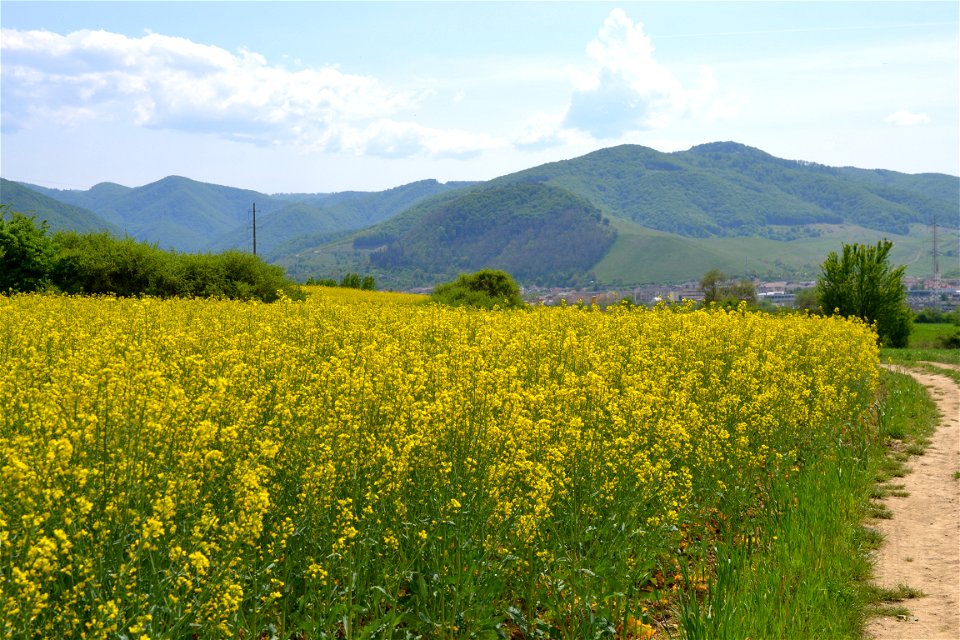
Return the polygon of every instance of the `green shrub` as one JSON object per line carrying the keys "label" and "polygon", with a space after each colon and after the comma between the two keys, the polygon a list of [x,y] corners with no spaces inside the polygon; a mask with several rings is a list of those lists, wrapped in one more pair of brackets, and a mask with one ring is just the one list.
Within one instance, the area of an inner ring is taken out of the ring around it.
{"label": "green shrub", "polygon": [[960,349],[960,330],[957,330],[952,333],[941,336],[939,340],[941,348],[948,349]]}
{"label": "green shrub", "polygon": [[304,295],[294,283],[287,279],[281,267],[267,264],[255,255],[235,251],[213,254],[182,254],[164,251],[155,246],[129,238],[117,239],[107,233],[85,234],[66,232],[54,237],[59,252],[52,273],[53,283],[66,293],[89,294],[113,294],[123,297],[143,295],[162,297],[221,297],[269,302],[276,300],[282,294],[292,299],[303,299]]}
{"label": "green shrub", "polygon": [[914,322],[922,324],[949,324],[960,325],[960,308],[949,311],[944,311],[934,307],[928,307],[918,311],[914,317]]}
{"label": "green shrub", "polygon": [[[142,295],[160,295],[154,291],[156,285],[161,285],[165,266],[163,252],[155,246],[135,241],[131,238],[118,239],[105,232],[85,234],[73,232],[66,232],[55,235],[58,254],[52,275],[54,283],[64,292],[76,294],[113,294],[123,297]],[[164,283],[164,288],[168,288],[170,284]]]}
{"label": "green shrub", "polygon": [[461,274],[456,281],[439,285],[431,295],[431,300],[452,306],[464,306],[488,309],[498,306],[502,308],[516,308],[524,306],[519,287],[510,275],[503,271],[488,269],[471,274]]}

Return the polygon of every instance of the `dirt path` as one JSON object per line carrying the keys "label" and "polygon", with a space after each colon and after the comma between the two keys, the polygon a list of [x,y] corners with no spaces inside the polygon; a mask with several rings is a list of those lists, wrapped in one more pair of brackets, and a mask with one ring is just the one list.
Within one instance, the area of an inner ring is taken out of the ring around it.
{"label": "dirt path", "polygon": [[893,519],[876,521],[876,528],[883,534],[885,541],[877,555],[876,576],[878,585],[894,588],[901,584],[921,590],[927,597],[905,601],[911,615],[905,620],[893,617],[879,617],[869,621],[867,634],[878,640],[909,640],[960,639],[960,482],[953,475],[960,470],[960,387],[944,376],[896,368],[908,373],[928,388],[943,416],[925,454],[910,461],[912,472],[897,482],[904,482],[908,497],[886,499],[885,504],[893,513]]}
{"label": "dirt path", "polygon": [[918,365],[919,364],[931,365],[937,367],[960,371],[960,365],[951,364],[947,363],[934,362],[924,361],[918,361]]}

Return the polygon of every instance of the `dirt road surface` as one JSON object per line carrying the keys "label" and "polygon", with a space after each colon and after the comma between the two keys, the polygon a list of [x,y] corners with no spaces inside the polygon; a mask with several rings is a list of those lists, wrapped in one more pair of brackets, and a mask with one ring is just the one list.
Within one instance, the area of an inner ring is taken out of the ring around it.
{"label": "dirt road surface", "polygon": [[910,496],[886,498],[885,504],[893,513],[893,519],[876,521],[876,528],[884,535],[884,542],[876,557],[876,583],[882,586],[894,588],[901,584],[921,590],[926,596],[902,603],[911,611],[907,618],[881,617],[872,619],[867,626],[868,636],[880,640],[960,640],[960,481],[954,477],[960,469],[960,387],[947,377],[911,370],[896,369],[908,373],[929,389],[942,415],[937,429],[925,454],[910,460],[911,473],[901,480]]}

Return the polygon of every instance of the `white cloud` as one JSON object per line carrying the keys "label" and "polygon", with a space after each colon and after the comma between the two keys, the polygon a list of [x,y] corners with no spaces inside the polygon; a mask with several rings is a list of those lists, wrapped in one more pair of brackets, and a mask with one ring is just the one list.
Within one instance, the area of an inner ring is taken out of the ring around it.
{"label": "white cloud", "polygon": [[897,126],[906,127],[930,124],[932,120],[928,115],[915,113],[905,110],[901,110],[887,116],[883,122]]}
{"label": "white cloud", "polygon": [[563,125],[586,131],[599,138],[616,138],[630,131],[661,129],[684,117],[693,117],[707,121],[734,116],[739,108],[731,96],[717,98],[718,82],[709,67],[702,66],[695,84],[687,88],[670,70],[655,59],[652,41],[644,32],[642,22],[634,23],[621,9],[615,9],[608,15],[597,36],[587,47],[587,55],[595,65],[588,73],[578,72],[574,78],[575,88]]}
{"label": "white cloud", "polygon": [[665,128],[684,118],[693,118],[706,123],[734,117],[739,111],[739,101],[734,94],[718,95],[719,84],[712,70],[706,66],[701,66],[695,82],[687,88],[672,71],[655,59],[652,41],[644,32],[642,22],[634,23],[622,9],[613,9],[605,20],[596,37],[586,46],[586,54],[592,63],[589,68],[568,68],[568,74],[574,88],[569,103],[562,112],[551,114],[540,113],[527,121],[524,132],[516,139],[519,147],[536,148],[573,142],[582,143],[585,138],[602,139],[622,139],[632,133]]}
{"label": "white cloud", "polygon": [[433,92],[386,87],[377,78],[346,73],[334,66],[314,68],[299,66],[294,70],[271,64],[259,53],[243,50],[232,53],[221,48],[151,32],[138,39],[110,32],[83,30],[64,35],[49,32],[2,29],[2,74],[4,130],[28,128],[53,121],[66,124],[87,118],[130,120],[141,127],[217,134],[225,138],[267,145],[290,144],[312,148],[345,150],[360,154],[465,156],[497,145],[490,137],[453,130],[435,129],[403,120],[403,114],[418,109]]}
{"label": "white cloud", "polygon": [[566,113],[550,114],[539,112],[524,123],[523,132],[515,141],[517,146],[524,149],[533,150],[543,149],[559,145],[588,145],[594,140],[590,134],[578,129],[564,127]]}

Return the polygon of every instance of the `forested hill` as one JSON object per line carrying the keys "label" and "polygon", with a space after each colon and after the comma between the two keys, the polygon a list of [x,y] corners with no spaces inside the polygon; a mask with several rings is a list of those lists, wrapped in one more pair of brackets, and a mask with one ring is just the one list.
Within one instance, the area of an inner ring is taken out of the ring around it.
{"label": "forested hill", "polygon": [[31,188],[63,202],[90,209],[127,234],[137,239],[159,244],[160,248],[184,251],[199,251],[216,238],[238,226],[250,224],[252,205],[255,201],[263,214],[281,207],[284,203],[254,191],[204,183],[178,176],[170,176],[141,187],[132,188],[110,183],[99,184],[86,191],[45,189],[31,185]]}
{"label": "forested hill", "polygon": [[[313,237],[325,238],[368,227],[389,219],[428,197],[460,188],[468,183],[441,183],[435,180],[423,180],[380,192],[350,192],[343,194],[321,194],[302,196],[288,196],[292,201],[269,215],[265,215],[258,220],[258,250],[269,259],[275,257]],[[243,225],[225,234],[207,246],[217,250],[230,248],[246,247],[250,240],[251,232],[248,225]]]}
{"label": "forested hill", "polygon": [[[270,195],[250,190],[205,183],[178,176],[170,176],[153,183],[133,188],[111,183],[101,183],[88,190],[58,190],[28,184],[10,183],[10,199],[5,185],[3,201],[17,207],[21,203],[43,198],[47,205],[31,207],[41,218],[55,216],[56,205],[84,208],[91,219],[104,220],[110,230],[172,249],[188,252],[236,248],[248,250],[252,243],[252,206],[256,203],[259,232],[258,249],[266,255],[284,244],[299,241],[306,237],[329,237],[339,232],[355,230],[383,221],[429,196],[463,187],[471,183],[440,183],[435,180],[425,180],[380,192],[358,192]],[[87,231],[86,222],[74,215],[75,223],[52,226]]]}
{"label": "forested hill", "polygon": [[616,237],[616,232],[597,208],[587,201],[559,188],[540,184],[514,183],[479,187],[448,197],[432,199],[378,227],[374,233],[360,234],[353,241],[354,250],[369,249],[370,266],[385,271],[417,270],[425,281],[442,281],[460,273],[489,267],[503,269],[528,283],[565,281],[572,276],[587,271],[605,255]]}
{"label": "forested hill", "polygon": [[664,153],[640,146],[626,145],[601,150],[578,158],[547,164],[498,178],[494,183],[539,182],[563,188],[590,200],[607,215],[629,220],[647,228],[693,237],[726,236],[782,237],[785,227],[800,227],[813,224],[851,224],[884,232],[906,234],[911,223],[931,223],[935,219],[943,225],[956,226],[960,178],[941,174],[908,175],[894,172],[837,168],[777,158],[760,150],[728,141],[697,146],[682,152]]}
{"label": "forested hill", "polygon": [[119,233],[119,228],[105,220],[92,211],[54,199],[20,184],[0,178],[0,203],[7,205],[14,211],[33,217],[37,223],[46,222],[50,232],[72,230],[82,232],[91,232],[108,231],[112,233]]}

